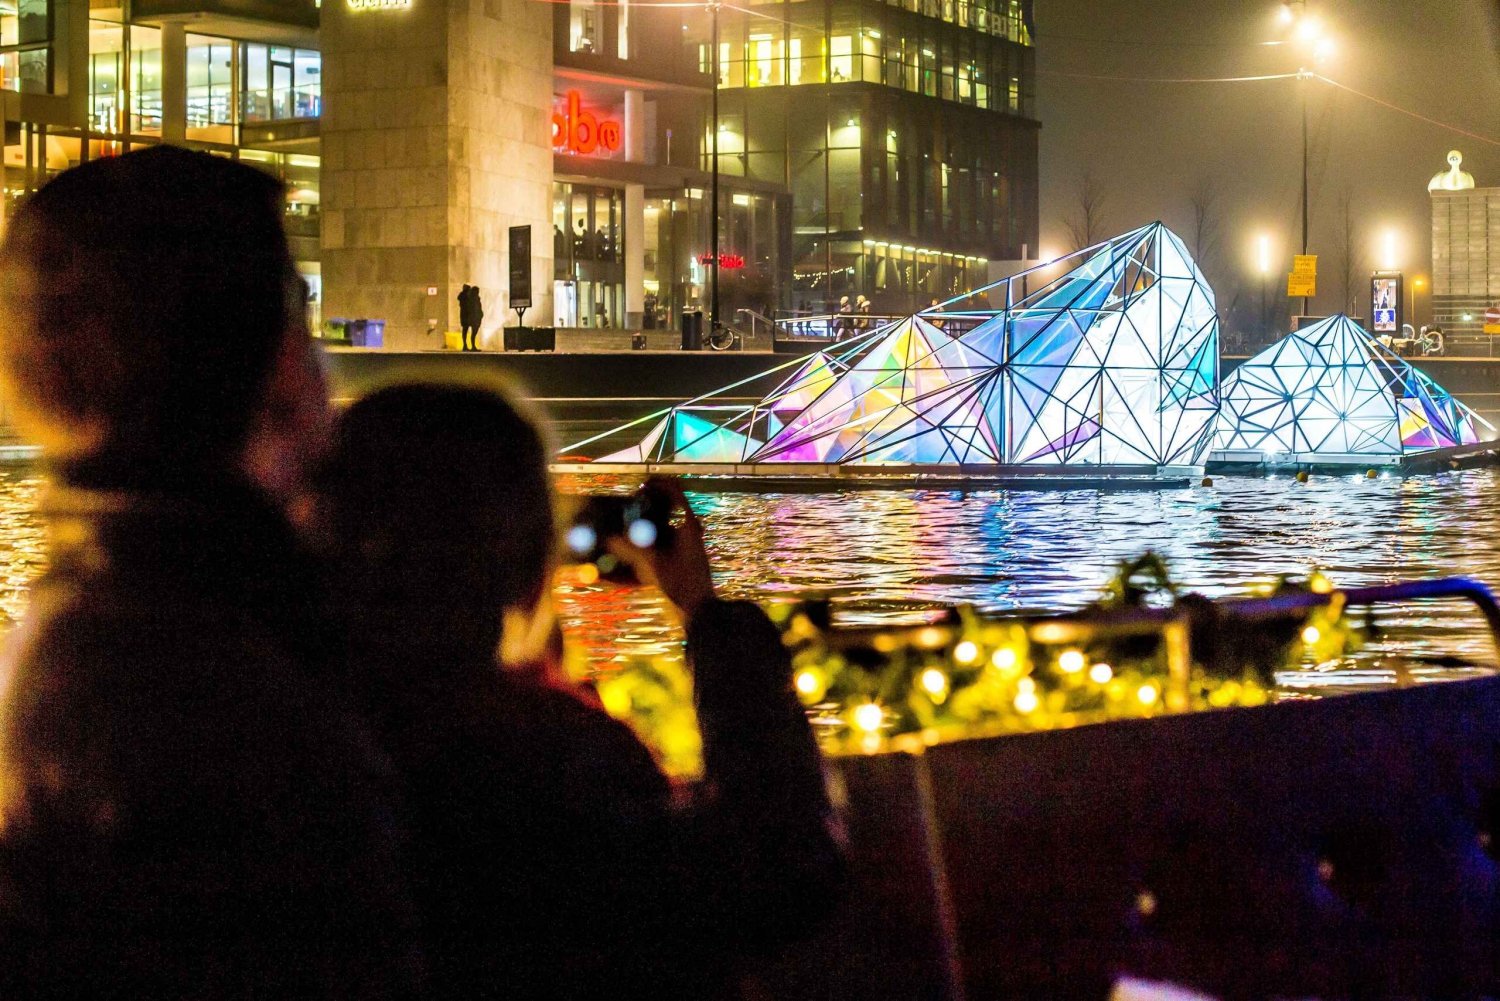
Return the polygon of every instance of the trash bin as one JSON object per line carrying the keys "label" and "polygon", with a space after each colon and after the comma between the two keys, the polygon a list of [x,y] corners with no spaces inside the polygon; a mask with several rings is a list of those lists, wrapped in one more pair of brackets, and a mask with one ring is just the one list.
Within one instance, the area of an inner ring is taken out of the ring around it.
{"label": "trash bin", "polygon": [[703,314],[701,310],[685,311],[681,314],[681,351],[701,351],[703,347]]}
{"label": "trash bin", "polygon": [[385,323],[384,319],[365,319],[360,321],[362,325],[362,332],[359,340],[353,342],[355,346],[369,348],[383,348],[383,334]]}

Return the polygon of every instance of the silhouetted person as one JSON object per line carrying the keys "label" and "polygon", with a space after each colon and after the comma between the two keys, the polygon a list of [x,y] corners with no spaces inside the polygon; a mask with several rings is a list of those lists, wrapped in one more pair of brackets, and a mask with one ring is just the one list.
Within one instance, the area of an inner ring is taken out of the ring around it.
{"label": "silhouetted person", "polygon": [[266,174],[226,159],[163,145],[69,169],[21,204],[0,247],[0,367],[20,428],[42,444],[56,486],[43,502],[51,529],[50,568],[35,586],[26,618],[5,651],[0,764],[0,996],[11,998],[382,998],[407,995],[414,985],[414,939],[397,870],[392,777],[362,721],[331,682],[332,647],[315,565],[303,554],[285,511],[301,489],[305,469],[327,446],[326,388],[305,328],[303,293],[282,234],[282,187]]}
{"label": "silhouetted person", "polygon": [[694,669],[710,796],[692,810],[674,809],[668,784],[631,731],[579,696],[498,665],[543,662],[557,634],[550,603],[555,533],[547,448],[536,424],[505,396],[487,388],[417,384],[386,388],[354,404],[342,422],[328,483],[328,523],[345,557],[340,576],[354,635],[350,682],[362,692],[412,790],[413,844],[436,995],[451,998],[700,998],[720,996],[743,957],[800,933],[829,905],[842,871],[816,747],[792,687],[787,652],[759,607],[716,598],[698,524],[678,492],[674,502],[683,523],[669,552],[626,552],[645,581],[656,581],[686,620],[687,654]]}
{"label": "silhouetted person", "polygon": [[469,302],[470,284],[464,283],[455,298],[459,308],[459,316],[462,335],[462,350],[469,351],[469,330],[468,326],[471,310]]}
{"label": "silhouetted person", "polygon": [[479,335],[483,317],[483,311],[481,295],[478,287],[465,284],[460,292],[458,298],[463,339],[463,351],[479,351]]}

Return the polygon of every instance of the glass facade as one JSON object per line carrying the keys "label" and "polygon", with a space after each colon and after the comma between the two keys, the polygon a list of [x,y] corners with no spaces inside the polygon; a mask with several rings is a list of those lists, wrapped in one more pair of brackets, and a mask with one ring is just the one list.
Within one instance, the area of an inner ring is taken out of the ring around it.
{"label": "glass facade", "polygon": [[188,34],[186,38],[186,127],[189,138],[220,142],[233,142],[234,109],[233,64],[234,43],[226,39]]}
{"label": "glass facade", "polygon": [[612,328],[625,325],[624,276],[624,190],[587,183],[553,182],[555,320],[559,326]]}
{"label": "glass facade", "polygon": [[[826,6],[797,0],[758,4],[781,10],[780,24],[769,18],[720,14],[720,89],[835,83],[871,83],[956,103],[1030,117],[1033,113],[1034,52],[1019,0],[987,0],[982,4],[945,0],[902,0],[892,3],[840,0]],[[701,72],[712,73],[712,55],[705,30],[691,31]]]}
{"label": "glass facade", "polygon": [[[79,163],[163,141],[175,130],[187,146],[255,163],[287,184],[286,225],[298,266],[313,291],[315,314],[319,291],[319,163],[315,138],[302,146],[310,152],[266,151],[240,147],[242,124],[275,118],[316,118],[321,110],[320,57],[316,51],[268,46],[222,37],[178,32],[175,53],[163,50],[164,31],[156,27],[122,22],[116,12],[98,9],[88,23],[86,116],[81,127],[23,122],[4,149],[7,207],[53,175]],[[13,55],[32,40],[45,17],[8,12],[0,0],[0,49]],[[181,105],[169,108],[165,84],[172,61],[180,67]],[[16,79],[5,78],[10,89],[24,89]],[[260,78],[251,73],[252,64],[266,68]]]}
{"label": "glass facade", "polygon": [[317,51],[245,43],[241,48],[243,71],[243,121],[258,122],[318,118],[321,113],[321,55]]}
{"label": "glass facade", "polygon": [[[1034,65],[1027,4],[1005,0],[972,3],[953,0],[833,0],[829,3],[783,0],[756,5],[756,14],[777,12],[779,19],[721,11],[719,31],[719,115],[716,123],[699,113],[699,169],[710,170],[716,128],[719,173],[786,187],[793,197],[792,308],[814,312],[833,308],[843,295],[866,294],[881,312],[903,312],[987,281],[987,260],[1021,258],[1023,245],[1035,245],[1037,128],[1032,118]],[[703,71],[713,73],[709,34],[685,19],[685,36]],[[807,87],[792,101],[781,87]]]}
{"label": "glass facade", "polygon": [[51,47],[53,36],[53,12],[50,0],[0,0],[0,88],[26,93],[45,94],[53,92]]}

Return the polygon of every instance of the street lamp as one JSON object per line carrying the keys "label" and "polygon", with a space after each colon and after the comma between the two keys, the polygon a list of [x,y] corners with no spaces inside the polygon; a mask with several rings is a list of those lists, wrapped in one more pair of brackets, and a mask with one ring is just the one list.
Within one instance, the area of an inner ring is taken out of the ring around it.
{"label": "street lamp", "polygon": [[719,292],[720,263],[719,224],[719,90],[721,76],[719,19],[720,3],[714,0],[707,4],[711,19],[712,84],[711,99],[711,139],[710,234],[710,294],[709,337],[713,337],[718,330],[720,301]]}
{"label": "street lamp", "polygon": [[1271,259],[1270,236],[1263,234],[1258,237],[1257,244],[1257,262],[1260,275],[1261,294],[1260,327],[1264,333],[1270,326],[1270,320],[1268,306],[1268,284],[1271,267]]}
{"label": "street lamp", "polygon": [[[1282,5],[1280,15],[1282,24],[1291,28],[1293,36],[1305,55],[1310,55],[1315,63],[1331,58],[1335,54],[1336,46],[1333,40],[1324,34],[1321,21],[1308,11],[1308,0],[1290,0]],[[1297,72],[1300,95],[1302,144],[1301,226],[1301,253],[1306,256],[1309,247],[1308,120],[1307,87],[1314,74],[1305,64]],[[1309,297],[1302,297],[1302,315],[1308,315]]]}

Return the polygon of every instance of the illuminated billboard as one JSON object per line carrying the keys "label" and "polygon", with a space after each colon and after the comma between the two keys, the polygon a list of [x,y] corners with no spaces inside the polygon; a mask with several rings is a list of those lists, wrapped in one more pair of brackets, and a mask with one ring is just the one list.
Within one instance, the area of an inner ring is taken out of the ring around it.
{"label": "illuminated billboard", "polygon": [[1372,278],[1371,307],[1372,331],[1377,334],[1400,334],[1401,328],[1402,275],[1398,272],[1376,272]]}

